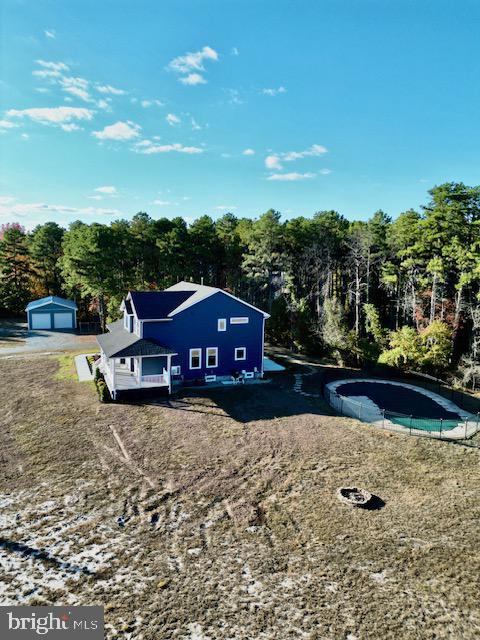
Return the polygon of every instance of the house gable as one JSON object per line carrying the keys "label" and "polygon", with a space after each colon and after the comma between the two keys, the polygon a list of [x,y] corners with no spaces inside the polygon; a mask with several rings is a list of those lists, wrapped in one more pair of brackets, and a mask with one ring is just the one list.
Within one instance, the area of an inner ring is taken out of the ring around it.
{"label": "house gable", "polygon": [[[210,375],[230,376],[233,370],[261,371],[263,362],[263,338],[265,315],[259,310],[246,304],[232,296],[225,295],[222,291],[216,290],[211,295],[173,315],[170,322],[143,322],[143,338],[156,340],[178,353],[172,360],[172,366],[180,366],[181,372],[185,379],[192,379]],[[200,367],[190,365],[190,351],[200,349],[202,354]],[[208,366],[207,349],[217,349],[218,359],[216,366]],[[236,348],[245,348],[245,359],[235,360]],[[247,319],[239,323],[231,322],[232,319]],[[219,328],[219,319],[227,322]]]}
{"label": "house gable", "polygon": [[170,318],[207,298],[219,293],[229,297],[245,306],[262,314],[265,318],[269,318],[270,315],[254,306],[226,291],[218,288],[182,281],[165,290],[168,291],[176,292],[187,291],[191,291],[192,295],[169,313]]}

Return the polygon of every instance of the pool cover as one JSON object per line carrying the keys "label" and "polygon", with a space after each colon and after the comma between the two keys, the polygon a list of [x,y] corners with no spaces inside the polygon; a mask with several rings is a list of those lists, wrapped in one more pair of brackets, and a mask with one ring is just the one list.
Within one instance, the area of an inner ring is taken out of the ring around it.
{"label": "pool cover", "polygon": [[406,416],[412,415],[417,418],[442,420],[452,420],[456,425],[459,420],[459,414],[447,410],[432,399],[421,393],[405,387],[385,383],[365,382],[344,383],[335,390],[340,395],[349,397],[356,396],[365,396],[369,398],[381,409]]}

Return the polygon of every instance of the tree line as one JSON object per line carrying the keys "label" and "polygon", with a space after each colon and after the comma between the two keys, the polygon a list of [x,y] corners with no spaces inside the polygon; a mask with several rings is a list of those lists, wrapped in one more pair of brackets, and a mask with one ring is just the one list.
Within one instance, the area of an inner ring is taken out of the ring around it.
{"label": "tree line", "polygon": [[0,231],[0,314],[21,315],[28,300],[51,294],[75,297],[80,308],[79,316],[88,319],[98,315],[102,326],[117,317],[120,301],[128,289],[160,289],[185,279],[223,288],[272,314],[267,326],[268,341],[307,353],[329,355],[345,365],[375,362],[453,376],[465,386],[476,387],[480,378],[480,188],[452,182],[431,188],[427,204],[418,211],[412,209],[402,213],[394,220],[379,210],[367,221],[350,221],[336,211],[320,211],[311,217],[297,217],[282,222],[280,213],[271,209],[253,221],[228,213],[215,221],[206,214],[188,225],[182,217],[153,219],[145,212],[138,213],[130,220],[117,220],[109,224],[73,222],[67,231],[54,222],[43,223],[28,233],[17,223],[3,225]]}

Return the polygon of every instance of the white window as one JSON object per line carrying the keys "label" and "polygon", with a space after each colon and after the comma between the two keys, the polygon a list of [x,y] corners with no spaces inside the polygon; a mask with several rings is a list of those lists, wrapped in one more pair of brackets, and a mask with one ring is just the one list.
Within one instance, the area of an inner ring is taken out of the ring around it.
{"label": "white window", "polygon": [[214,368],[218,366],[218,348],[216,347],[211,347],[206,349],[206,358],[207,362],[206,364],[207,368]]}
{"label": "white window", "polygon": [[231,317],[230,320],[230,324],[246,324],[249,322],[249,318],[247,317]]}
{"label": "white window", "polygon": [[180,375],[181,373],[181,366],[179,365],[175,365],[177,366],[171,366],[171,374],[174,375]]}
{"label": "white window", "polygon": [[242,360],[246,360],[246,347],[236,347],[235,350],[235,360],[238,361]]}
{"label": "white window", "polygon": [[190,361],[190,369],[201,369],[202,352],[200,348],[189,349]]}
{"label": "white window", "polygon": [[217,328],[219,332],[226,331],[226,319],[224,318],[220,318],[222,319],[218,319]]}

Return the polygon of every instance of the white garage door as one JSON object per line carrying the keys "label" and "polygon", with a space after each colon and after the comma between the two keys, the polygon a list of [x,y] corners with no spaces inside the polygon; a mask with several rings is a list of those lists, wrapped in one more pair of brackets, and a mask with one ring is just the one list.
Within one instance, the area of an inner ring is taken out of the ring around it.
{"label": "white garage door", "polygon": [[72,314],[68,312],[61,312],[57,313],[54,313],[54,329],[60,329],[73,328],[73,321]]}
{"label": "white garage door", "polygon": [[44,314],[36,313],[32,313],[31,318],[31,323],[32,329],[51,329],[51,315],[48,313]]}

